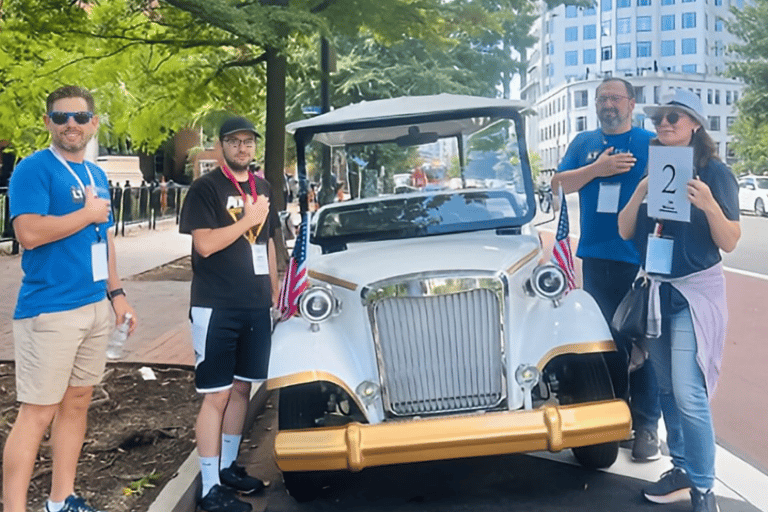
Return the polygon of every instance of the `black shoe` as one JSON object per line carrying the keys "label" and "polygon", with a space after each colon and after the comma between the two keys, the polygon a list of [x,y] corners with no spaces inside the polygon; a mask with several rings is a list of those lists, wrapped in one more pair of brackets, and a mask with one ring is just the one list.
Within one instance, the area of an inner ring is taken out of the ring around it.
{"label": "black shoe", "polygon": [[233,462],[230,467],[220,470],[220,479],[221,483],[246,495],[251,495],[259,492],[264,489],[264,483],[260,480],[248,475],[244,468]]}
{"label": "black shoe", "polygon": [[719,510],[714,493],[710,490],[704,493],[702,493],[694,487],[690,492],[693,509],[693,512],[719,512]]}
{"label": "black shoe", "polygon": [[206,496],[200,499],[198,505],[199,509],[205,512],[252,512],[251,505],[240,500],[236,497],[233,491],[221,485],[214,485],[206,495]]}
{"label": "black shoe", "polygon": [[635,436],[632,449],[632,460],[636,462],[645,462],[657,460],[661,457],[659,437],[656,432],[648,429],[639,429]]}
{"label": "black shoe", "polygon": [[654,503],[665,504],[685,500],[693,486],[684,470],[680,468],[675,467],[670,470],[662,474],[659,481],[643,489],[643,496],[649,501]]}

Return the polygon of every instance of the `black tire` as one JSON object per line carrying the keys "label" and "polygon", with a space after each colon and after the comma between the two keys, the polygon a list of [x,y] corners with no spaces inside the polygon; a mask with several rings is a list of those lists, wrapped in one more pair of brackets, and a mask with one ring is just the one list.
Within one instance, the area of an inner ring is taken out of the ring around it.
{"label": "black tire", "polygon": [[[303,429],[316,427],[315,419],[323,415],[325,408],[323,400],[323,394],[313,385],[301,385],[281,389],[279,395],[278,422],[279,430]],[[283,472],[283,480],[287,491],[296,501],[301,503],[311,501],[320,496],[325,488],[329,485],[330,476],[334,472]]]}
{"label": "black tire", "polygon": [[766,214],[766,210],[765,205],[762,199],[763,198],[758,198],[755,202],[755,214],[758,216],[765,216]]}
{"label": "black tire", "polygon": [[[566,394],[564,403],[584,403],[610,399],[614,398],[613,387],[607,367],[601,354],[588,354],[577,356],[569,356],[561,368],[562,372],[561,379]],[[617,459],[619,447],[619,441],[573,448],[572,452],[579,463],[583,466],[590,469],[602,469],[610,467]]]}

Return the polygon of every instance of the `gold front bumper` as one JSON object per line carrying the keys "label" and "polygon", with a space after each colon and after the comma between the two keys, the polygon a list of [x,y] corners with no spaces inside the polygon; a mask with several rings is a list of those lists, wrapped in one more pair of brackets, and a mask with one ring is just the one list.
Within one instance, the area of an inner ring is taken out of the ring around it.
{"label": "gold front bumper", "polygon": [[555,452],[563,449],[628,439],[631,429],[631,416],[626,403],[620,399],[584,404],[563,406],[547,405],[535,410],[504,412],[398,421],[372,425],[353,423],[342,426],[300,430],[280,431],[275,439],[275,456],[278,467],[283,471],[361,470],[367,467],[427,461],[547,450]]}

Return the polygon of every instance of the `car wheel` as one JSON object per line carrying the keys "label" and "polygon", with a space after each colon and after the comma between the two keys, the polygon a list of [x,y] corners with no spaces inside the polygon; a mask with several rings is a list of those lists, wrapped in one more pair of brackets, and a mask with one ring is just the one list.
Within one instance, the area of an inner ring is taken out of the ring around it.
{"label": "car wheel", "polygon": [[762,198],[758,198],[755,202],[755,207],[754,205],[755,213],[756,215],[761,216],[765,216],[766,214],[766,210],[765,205]]}
{"label": "car wheel", "polygon": [[[565,397],[565,403],[582,403],[613,399],[614,395],[613,388],[608,369],[603,358],[602,354],[589,354],[569,357],[562,367],[561,382],[564,387]],[[618,455],[619,441],[610,442],[587,446],[572,448],[572,452],[579,463],[586,468],[595,469],[607,468],[615,462]]]}
{"label": "car wheel", "polygon": [[[308,385],[300,385],[281,389],[279,394],[278,421],[279,430],[305,429],[317,427],[316,419],[322,417],[326,408],[323,394],[316,386]],[[330,483],[331,475],[336,472],[321,472],[309,471],[307,472],[283,472],[283,479],[287,492],[298,502],[307,502],[316,499]]]}

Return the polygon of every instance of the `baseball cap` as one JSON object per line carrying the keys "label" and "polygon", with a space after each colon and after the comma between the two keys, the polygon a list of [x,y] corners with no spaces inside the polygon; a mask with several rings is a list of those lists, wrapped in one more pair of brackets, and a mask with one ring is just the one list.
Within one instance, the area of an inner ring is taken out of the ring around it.
{"label": "baseball cap", "polygon": [[681,110],[689,115],[698,122],[701,126],[706,128],[708,124],[704,115],[702,104],[700,98],[692,92],[684,89],[675,89],[673,92],[663,95],[660,104],[656,106],[647,106],[642,110],[651,118],[660,111],[664,111],[671,107]]}
{"label": "baseball cap", "polygon": [[240,131],[248,131],[254,134],[255,138],[261,138],[260,134],[255,129],[252,123],[248,120],[242,117],[232,117],[223,122],[219,131],[219,139],[222,140],[227,135]]}

